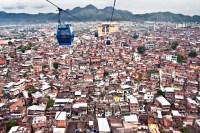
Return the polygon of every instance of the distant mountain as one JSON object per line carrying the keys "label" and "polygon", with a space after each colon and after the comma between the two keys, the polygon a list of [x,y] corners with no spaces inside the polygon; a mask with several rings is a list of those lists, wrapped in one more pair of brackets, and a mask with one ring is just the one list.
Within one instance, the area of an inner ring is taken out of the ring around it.
{"label": "distant mountain", "polygon": [[[175,14],[168,12],[147,13],[145,14],[132,14],[132,13],[128,11],[118,10],[116,8],[113,19],[115,21],[156,21],[177,22],[200,22],[200,16],[194,15],[196,16],[190,16],[179,14]],[[0,23],[30,23],[51,22],[56,22],[58,18],[58,14],[52,13],[48,13],[46,14],[42,13],[36,14],[16,13],[12,13],[0,12]],[[66,11],[81,19],[83,21],[93,21],[97,20],[104,21],[109,21],[111,17],[112,9],[112,7],[107,7],[103,9],[98,9],[94,6],[90,4],[90,5],[87,6],[82,8],[81,7],[77,7],[71,10],[67,9]],[[63,13],[62,14],[62,19],[66,21],[66,20],[75,21],[80,21],[75,18],[67,14]]]}

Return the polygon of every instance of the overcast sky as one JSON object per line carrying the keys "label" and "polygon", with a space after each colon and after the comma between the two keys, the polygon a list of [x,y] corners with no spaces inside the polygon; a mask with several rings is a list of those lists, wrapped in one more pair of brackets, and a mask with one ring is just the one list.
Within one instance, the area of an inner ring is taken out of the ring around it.
{"label": "overcast sky", "polygon": [[[130,11],[134,14],[138,14],[155,12],[162,11],[169,11],[175,13],[181,13],[187,15],[200,15],[200,0],[117,0],[116,7],[118,9],[126,10]],[[56,12],[56,8],[51,5],[44,0],[0,0],[0,11],[3,11],[15,13],[32,13],[30,14],[43,13]],[[92,4],[98,8],[102,8],[113,5],[113,0],[50,0],[54,3],[60,6],[61,8],[66,9],[73,9],[73,8],[78,6],[83,7],[89,4]]]}

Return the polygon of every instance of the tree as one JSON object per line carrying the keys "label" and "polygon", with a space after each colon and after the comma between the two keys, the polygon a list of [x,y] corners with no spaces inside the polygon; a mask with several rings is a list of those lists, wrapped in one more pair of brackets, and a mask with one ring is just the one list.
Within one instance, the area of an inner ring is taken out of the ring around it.
{"label": "tree", "polygon": [[139,83],[141,80],[138,78],[134,78],[134,82],[137,83]]}
{"label": "tree", "polygon": [[151,71],[147,71],[147,73],[151,74],[155,74],[160,72],[157,70],[149,70]]}
{"label": "tree", "polygon": [[30,47],[32,47],[34,45],[30,42],[28,42],[27,46]]}
{"label": "tree", "polygon": [[177,43],[179,42],[176,41],[172,42],[171,47],[174,51],[175,50],[179,44]]}
{"label": "tree", "polygon": [[178,63],[183,63],[185,61],[185,57],[182,55],[178,53],[176,54]]}
{"label": "tree", "polygon": [[34,86],[30,86],[28,89],[28,94],[29,96],[34,93],[37,92],[36,88]]}
{"label": "tree", "polygon": [[53,65],[54,68],[57,69],[58,69],[59,63],[58,62],[54,62]]}
{"label": "tree", "polygon": [[150,36],[150,34],[149,33],[145,33],[144,36]]}
{"label": "tree", "polygon": [[33,44],[29,42],[27,45],[21,45],[17,48],[21,50],[22,53],[23,51],[23,54],[26,50],[30,50],[32,45]]}
{"label": "tree", "polygon": [[7,123],[7,129],[9,130],[13,127],[18,125],[16,120],[8,120]]}
{"label": "tree", "polygon": [[44,64],[43,67],[43,69],[48,68],[48,65]]}
{"label": "tree", "polygon": [[59,74],[58,70],[54,70],[53,74],[55,75],[59,75]]}
{"label": "tree", "polygon": [[54,100],[50,99],[49,99],[47,103],[47,108],[53,107],[53,106],[55,102]]}
{"label": "tree", "polygon": [[194,51],[190,51],[188,54],[188,56],[193,58],[197,56],[197,53]]}
{"label": "tree", "polygon": [[8,43],[9,46],[12,46],[13,44],[10,40]]}
{"label": "tree", "polygon": [[109,72],[108,71],[104,71],[104,77],[105,77],[109,76]]}
{"label": "tree", "polygon": [[182,133],[190,133],[190,131],[187,127],[183,127],[181,130]]}
{"label": "tree", "polygon": [[139,38],[139,35],[135,33],[134,34],[132,37],[132,38],[137,39]]}
{"label": "tree", "polygon": [[143,54],[145,51],[145,47],[144,46],[141,46],[137,47],[137,49],[138,53]]}
{"label": "tree", "polygon": [[58,79],[59,77],[59,75],[55,75],[55,78]]}
{"label": "tree", "polygon": [[158,89],[157,92],[157,96],[162,96],[163,94],[162,90],[160,89]]}
{"label": "tree", "polygon": [[106,95],[106,91],[102,91],[100,95],[100,96],[102,99],[103,100],[104,99]]}

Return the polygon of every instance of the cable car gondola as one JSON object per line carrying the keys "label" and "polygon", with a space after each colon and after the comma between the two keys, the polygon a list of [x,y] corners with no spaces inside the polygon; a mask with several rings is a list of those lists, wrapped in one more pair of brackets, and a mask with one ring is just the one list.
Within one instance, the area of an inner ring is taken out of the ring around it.
{"label": "cable car gondola", "polygon": [[96,33],[95,31],[95,37],[97,38],[99,36],[97,31]]}
{"label": "cable car gondola", "polygon": [[73,31],[70,24],[66,24],[66,25],[59,24],[57,27],[57,31],[56,36],[59,46],[71,46],[73,45],[74,35]]}
{"label": "cable car gondola", "polygon": [[110,39],[106,39],[106,42],[105,42],[107,46],[110,46],[111,44],[111,40]]}
{"label": "cable car gondola", "polygon": [[63,12],[68,14],[72,16],[71,14],[65,11],[53,3],[48,0],[46,1],[58,8],[59,13],[59,17],[57,29],[56,34],[56,38],[59,45],[60,46],[71,46],[73,45],[74,35],[71,25],[72,24],[62,24],[61,19],[61,13]]}

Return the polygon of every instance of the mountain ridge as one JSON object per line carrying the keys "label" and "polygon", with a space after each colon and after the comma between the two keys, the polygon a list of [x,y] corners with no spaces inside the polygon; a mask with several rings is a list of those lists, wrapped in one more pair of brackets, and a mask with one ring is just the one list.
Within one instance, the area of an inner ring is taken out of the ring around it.
{"label": "mountain ridge", "polygon": [[[114,15],[113,20],[116,21],[155,21],[176,22],[200,22],[200,16],[196,15],[192,16],[180,14],[181,13],[177,14],[169,12],[158,12],[152,13],[138,14],[134,14],[131,12],[126,10],[122,10],[116,9]],[[26,22],[30,23],[49,22],[57,22],[58,16],[58,14],[54,13],[40,13],[36,14],[18,13],[7,13],[3,11],[0,11],[0,21],[3,22],[22,22],[26,23]],[[106,7],[102,9],[97,9],[94,5],[90,4],[82,8],[80,7],[76,7],[71,10],[68,9],[64,10],[70,13],[84,21],[92,21],[96,20],[103,21],[109,21],[111,16],[112,8],[113,7]],[[73,21],[79,21],[69,15],[62,13],[61,17],[64,21],[68,20]]]}

